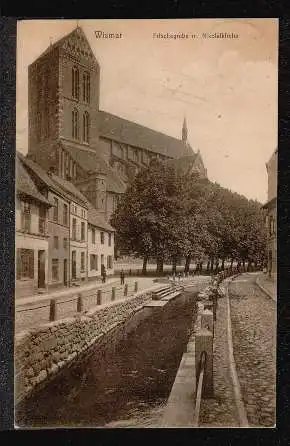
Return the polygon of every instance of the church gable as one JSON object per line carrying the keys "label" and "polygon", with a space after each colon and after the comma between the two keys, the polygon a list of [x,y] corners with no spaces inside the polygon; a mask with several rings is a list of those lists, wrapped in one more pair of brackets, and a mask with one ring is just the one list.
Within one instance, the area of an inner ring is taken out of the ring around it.
{"label": "church gable", "polygon": [[88,41],[85,35],[82,30],[78,27],[71,33],[60,41],[60,48],[69,53],[75,58],[79,59],[81,57],[86,59],[91,62],[96,62],[96,60]]}

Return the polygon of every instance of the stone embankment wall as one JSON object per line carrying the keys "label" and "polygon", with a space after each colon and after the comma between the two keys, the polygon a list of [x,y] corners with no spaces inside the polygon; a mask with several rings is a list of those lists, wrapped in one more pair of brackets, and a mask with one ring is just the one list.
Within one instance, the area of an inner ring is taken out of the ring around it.
{"label": "stone embankment wall", "polygon": [[104,354],[108,342],[115,342],[117,337],[119,339],[138,325],[138,318],[134,317],[138,311],[141,318],[148,317],[151,309],[143,309],[143,305],[152,299],[152,292],[146,291],[132,297],[96,307],[80,315],[43,325],[39,328],[17,334],[15,338],[15,368],[16,404],[20,402],[45,386],[61,370],[86,353],[92,348],[104,348]]}

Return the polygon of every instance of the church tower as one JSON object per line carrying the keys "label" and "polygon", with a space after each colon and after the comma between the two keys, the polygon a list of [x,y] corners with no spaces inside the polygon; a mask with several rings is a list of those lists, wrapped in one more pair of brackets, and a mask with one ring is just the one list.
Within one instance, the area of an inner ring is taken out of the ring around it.
{"label": "church tower", "polygon": [[188,135],[187,124],[185,116],[184,119],[182,129],[182,141],[185,143],[187,143],[187,139]]}
{"label": "church tower", "polygon": [[76,170],[73,165],[77,158],[79,151],[95,151],[99,140],[99,124],[98,119],[100,79],[100,67],[81,28],[77,27],[72,32],[48,47],[45,52],[28,67],[29,99],[29,140],[28,155],[47,170],[51,167],[59,176],[64,176],[67,171],[65,162],[71,167],[69,177]]}

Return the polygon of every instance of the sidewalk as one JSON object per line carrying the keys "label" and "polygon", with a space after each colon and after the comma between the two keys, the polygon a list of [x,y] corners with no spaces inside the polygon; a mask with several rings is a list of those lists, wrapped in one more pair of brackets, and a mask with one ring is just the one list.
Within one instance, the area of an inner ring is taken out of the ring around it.
{"label": "sidewalk", "polygon": [[[55,290],[51,292],[43,294],[37,294],[27,297],[21,298],[17,298],[15,303],[16,307],[37,303],[43,302],[50,299],[64,297],[68,297],[85,291],[101,289],[102,290],[110,288],[114,285],[120,284],[120,279],[115,277],[106,280],[106,283],[101,283],[98,281],[93,281],[88,284],[81,286],[67,288],[63,289]],[[149,287],[153,284],[153,278],[131,277],[125,279],[125,283],[132,284],[136,281],[138,282],[138,290],[140,291]]]}
{"label": "sidewalk", "polygon": [[272,278],[270,278],[267,274],[263,273],[262,273],[257,276],[256,283],[259,288],[271,298],[276,301],[277,301],[277,286],[276,281]]}

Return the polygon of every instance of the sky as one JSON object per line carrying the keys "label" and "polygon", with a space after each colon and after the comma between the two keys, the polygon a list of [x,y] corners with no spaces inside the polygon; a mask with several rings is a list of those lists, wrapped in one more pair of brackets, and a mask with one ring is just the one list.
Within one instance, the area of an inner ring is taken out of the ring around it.
{"label": "sky", "polygon": [[[48,46],[70,32],[78,25],[83,29],[101,68],[100,109],[104,110],[177,138],[181,138],[182,123],[186,116],[189,142],[195,151],[200,150],[210,180],[241,194],[264,203],[267,199],[267,178],[266,163],[278,145],[278,19],[185,19],[163,20],[131,20],[27,20],[18,22],[17,37],[17,65],[16,138],[17,150],[27,154],[28,141],[28,67]],[[215,37],[203,38],[203,33],[235,33],[239,38],[224,39]],[[96,38],[95,31],[122,33],[122,37],[112,39]],[[155,34],[188,34],[188,39],[156,38]]]}

